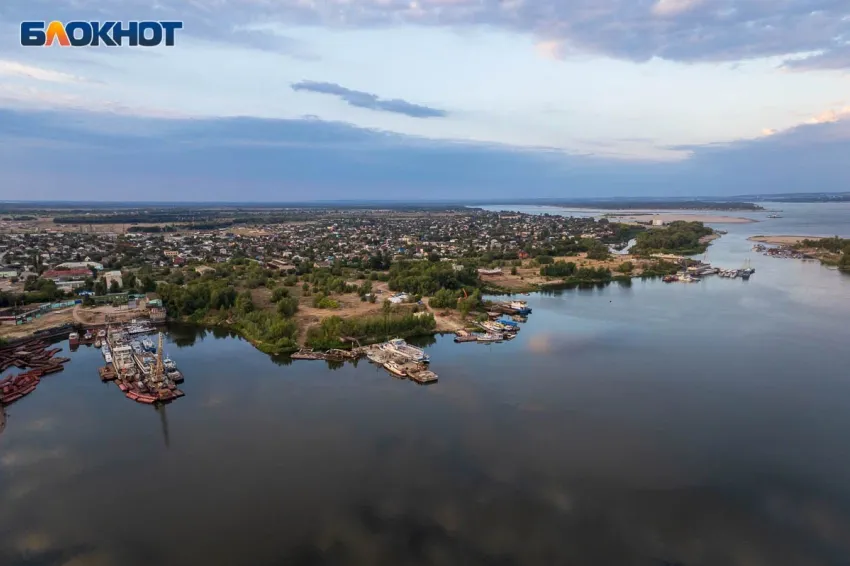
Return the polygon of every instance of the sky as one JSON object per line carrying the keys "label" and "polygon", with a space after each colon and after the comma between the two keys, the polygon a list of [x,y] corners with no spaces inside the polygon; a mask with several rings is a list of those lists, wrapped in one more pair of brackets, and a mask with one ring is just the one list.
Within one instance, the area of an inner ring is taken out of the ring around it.
{"label": "sky", "polygon": [[[0,200],[61,200],[292,201],[347,199],[577,198],[623,196],[718,196],[760,193],[850,191],[850,1],[841,0],[156,0],[6,0],[0,3]],[[21,20],[183,20],[172,47],[25,47],[20,44]]]}

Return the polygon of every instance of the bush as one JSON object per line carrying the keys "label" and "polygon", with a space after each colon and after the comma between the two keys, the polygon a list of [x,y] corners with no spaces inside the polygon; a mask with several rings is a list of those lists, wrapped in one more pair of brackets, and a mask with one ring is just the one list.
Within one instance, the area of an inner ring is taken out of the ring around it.
{"label": "bush", "polygon": [[297,298],[288,296],[280,299],[277,303],[277,312],[284,317],[289,318],[293,316],[297,312],[299,304]]}
{"label": "bush", "polygon": [[625,274],[631,273],[633,270],[633,266],[632,262],[628,261],[622,263],[618,266],[617,271],[618,271]]}
{"label": "bush", "polygon": [[272,303],[278,303],[281,299],[286,298],[290,296],[290,290],[284,287],[278,287],[272,292],[271,299]]}
{"label": "bush", "polygon": [[325,295],[318,294],[314,297],[313,302],[314,307],[322,309],[335,309],[339,307],[339,302]]}

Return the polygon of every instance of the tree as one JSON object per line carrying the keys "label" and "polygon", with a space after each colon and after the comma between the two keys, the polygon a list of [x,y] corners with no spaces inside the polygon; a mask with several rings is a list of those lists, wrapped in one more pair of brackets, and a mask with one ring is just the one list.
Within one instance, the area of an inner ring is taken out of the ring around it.
{"label": "tree", "polygon": [[104,280],[100,278],[94,285],[94,291],[96,295],[107,295],[107,286]]}
{"label": "tree", "polygon": [[121,288],[117,280],[113,279],[110,283],[109,288],[109,293],[113,293],[112,294],[120,292]]}
{"label": "tree", "polygon": [[518,270],[516,266],[513,266],[510,271],[511,275],[516,275],[518,274]]}
{"label": "tree", "polygon": [[617,271],[618,271],[625,274],[631,273],[633,270],[633,266],[632,262],[628,261],[622,263],[618,266]]}

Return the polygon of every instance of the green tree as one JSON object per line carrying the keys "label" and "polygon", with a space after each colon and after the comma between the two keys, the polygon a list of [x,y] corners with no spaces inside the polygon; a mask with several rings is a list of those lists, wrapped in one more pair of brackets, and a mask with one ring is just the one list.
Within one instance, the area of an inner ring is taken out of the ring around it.
{"label": "green tree", "polygon": [[109,293],[119,293],[121,289],[121,288],[117,280],[113,279],[110,283],[109,288]]}
{"label": "green tree", "polygon": [[246,314],[254,311],[254,306],[250,291],[245,290],[236,297],[235,307],[238,312],[242,314]]}
{"label": "green tree", "polygon": [[618,266],[617,271],[622,272],[620,273],[628,274],[632,272],[634,267],[632,263],[633,262],[627,261],[622,263]]}

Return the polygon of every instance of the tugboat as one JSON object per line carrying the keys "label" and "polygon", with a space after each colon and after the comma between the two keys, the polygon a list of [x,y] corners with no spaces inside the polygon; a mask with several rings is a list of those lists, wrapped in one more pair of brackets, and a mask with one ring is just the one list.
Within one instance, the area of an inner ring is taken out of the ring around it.
{"label": "tugboat", "polygon": [[78,347],[79,345],[79,334],[76,332],[72,332],[69,336],[69,343],[70,347]]}

